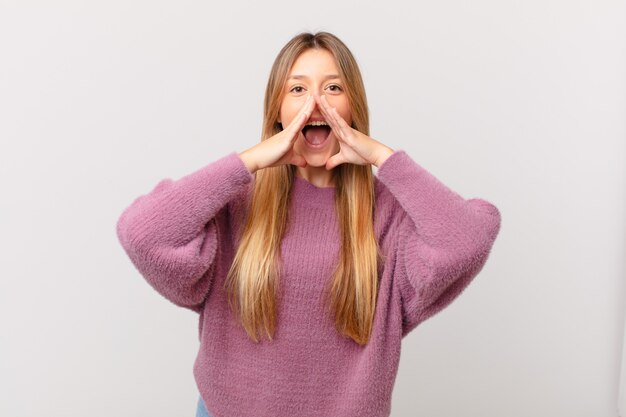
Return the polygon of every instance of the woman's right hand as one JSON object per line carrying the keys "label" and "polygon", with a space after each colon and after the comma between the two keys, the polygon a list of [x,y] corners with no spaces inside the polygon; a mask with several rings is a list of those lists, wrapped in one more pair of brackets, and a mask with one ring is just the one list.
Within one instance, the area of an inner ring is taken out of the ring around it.
{"label": "woman's right hand", "polygon": [[251,172],[260,169],[288,164],[296,165],[302,167],[306,167],[307,163],[303,156],[295,152],[293,146],[301,131],[307,122],[314,107],[315,101],[311,95],[308,95],[306,100],[299,112],[292,120],[287,127],[275,135],[244,151],[240,155]]}

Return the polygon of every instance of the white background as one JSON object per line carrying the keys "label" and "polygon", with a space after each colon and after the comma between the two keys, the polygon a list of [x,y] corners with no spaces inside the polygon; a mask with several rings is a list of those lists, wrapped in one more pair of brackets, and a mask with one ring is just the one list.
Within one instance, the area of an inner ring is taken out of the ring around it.
{"label": "white background", "polygon": [[272,62],[282,46],[300,31],[328,30],[341,38],[355,54],[363,74],[371,113],[371,136],[394,149],[405,149],[412,158],[466,198],[481,197],[495,203],[502,212],[502,228],[486,267],[457,301],[404,338],[400,368],[393,395],[392,416],[615,417],[617,412],[625,305],[626,7],[623,1],[540,1],[336,2],[80,1],[4,1],[0,1],[0,234],[0,416],[194,416],[198,394],[191,370],[198,347],[196,314],[173,305],[153,291],[133,267],[116,239],[115,224],[123,209],[163,178],[179,178],[231,152],[249,149],[260,140],[263,95]]}

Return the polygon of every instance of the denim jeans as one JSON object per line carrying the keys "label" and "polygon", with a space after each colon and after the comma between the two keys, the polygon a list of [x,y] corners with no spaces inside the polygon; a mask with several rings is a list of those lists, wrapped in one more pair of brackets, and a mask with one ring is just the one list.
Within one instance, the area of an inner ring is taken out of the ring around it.
{"label": "denim jeans", "polygon": [[201,396],[199,396],[197,407],[196,417],[212,417],[208,412],[206,409],[205,404]]}

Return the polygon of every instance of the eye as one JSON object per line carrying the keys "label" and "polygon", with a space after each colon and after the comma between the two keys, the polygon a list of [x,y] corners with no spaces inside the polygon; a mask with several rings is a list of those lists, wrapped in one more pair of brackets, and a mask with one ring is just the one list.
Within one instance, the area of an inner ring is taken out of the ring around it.
{"label": "eye", "polygon": [[297,86],[293,87],[290,91],[291,92],[296,92],[298,93],[302,91],[293,91],[298,88],[302,89],[301,88],[303,87],[299,86]]}
{"label": "eye", "polygon": [[329,87],[330,89],[330,87],[334,87],[338,88],[330,91],[336,92],[337,91],[341,91],[342,89],[339,85],[335,84],[331,84]]}

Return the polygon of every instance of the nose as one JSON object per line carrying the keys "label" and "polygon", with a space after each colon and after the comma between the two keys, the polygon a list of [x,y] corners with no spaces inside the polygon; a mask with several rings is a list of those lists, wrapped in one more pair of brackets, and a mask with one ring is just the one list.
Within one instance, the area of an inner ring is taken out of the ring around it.
{"label": "nose", "polygon": [[322,105],[321,98],[321,94],[314,91],[312,94],[314,101],[314,108],[317,107],[321,107]]}

